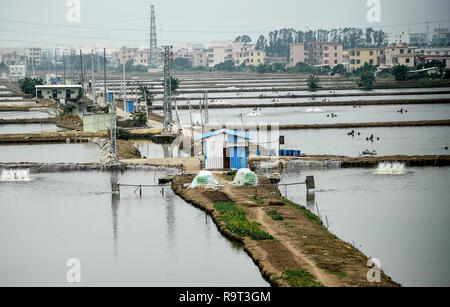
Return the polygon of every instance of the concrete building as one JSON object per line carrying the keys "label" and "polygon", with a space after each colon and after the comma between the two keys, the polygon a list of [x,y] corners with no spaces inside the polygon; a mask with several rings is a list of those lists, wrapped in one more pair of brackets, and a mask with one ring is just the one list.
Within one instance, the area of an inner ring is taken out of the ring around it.
{"label": "concrete building", "polygon": [[419,46],[424,46],[428,45],[428,42],[427,33],[410,33],[409,38],[409,43],[410,45]]}
{"label": "concrete building", "polygon": [[213,67],[218,64],[222,63],[229,60],[233,60],[233,50],[231,42],[212,42],[210,46],[208,47],[207,52],[207,66],[209,67]]}
{"label": "concrete building", "polygon": [[306,55],[306,62],[311,65],[328,65],[331,67],[343,63],[343,49],[342,44],[331,42],[313,42],[307,44],[305,53]]}
{"label": "concrete building", "polygon": [[255,49],[255,45],[247,45],[247,44],[242,46],[241,51],[237,54],[235,59],[234,60],[235,65],[238,66],[244,64],[246,65],[244,66],[258,66],[265,63],[265,51],[263,50],[257,50]]}
{"label": "concrete building", "polygon": [[9,75],[10,79],[16,80],[21,79],[26,77],[27,72],[26,65],[22,65],[9,65]]}
{"label": "concrete building", "polygon": [[405,32],[398,32],[396,33],[385,33],[384,38],[384,42],[383,40],[384,45],[392,46],[396,45],[409,44],[410,40],[410,38],[409,33]]}
{"label": "concrete building", "polygon": [[425,47],[423,48],[417,48],[415,49],[415,53],[423,55],[429,55],[446,56],[450,55],[450,47]]}
{"label": "concrete building", "polygon": [[403,45],[402,46],[398,46],[386,47],[384,50],[384,57],[385,61],[384,66],[391,68],[397,65],[404,65],[411,68],[415,66],[415,51],[416,47],[410,47]]}
{"label": "concrete building", "polygon": [[36,98],[41,99],[53,99],[57,100],[61,99],[70,100],[75,100],[78,98],[79,92],[82,88],[81,85],[35,85],[36,93]]}
{"label": "concrete building", "polygon": [[450,44],[450,32],[448,28],[436,28],[433,34],[432,41],[432,45],[437,46],[449,46]]}
{"label": "concrete building", "polygon": [[30,66],[34,65],[35,67],[40,65],[41,61],[41,48],[27,48],[27,62],[29,66]]}
{"label": "concrete building", "polygon": [[207,67],[208,65],[208,61],[207,63],[208,58],[208,54],[206,51],[200,50],[195,50],[192,55],[193,57],[192,63],[193,67]]}
{"label": "concrete building", "polygon": [[203,142],[204,156],[204,167],[207,169],[236,169],[247,168],[247,159],[249,155],[249,141],[252,137],[250,135],[239,132],[235,130],[221,129],[196,137],[195,140]]}
{"label": "concrete building", "polygon": [[305,63],[305,44],[301,43],[296,43],[294,44],[290,44],[290,58],[289,62],[288,67],[295,67],[295,65],[301,62]]}
{"label": "concrete building", "polygon": [[2,62],[7,65],[26,65],[27,62],[26,57],[26,56],[21,55],[16,52],[12,52],[10,53],[6,53],[2,55]]}
{"label": "concrete building", "polygon": [[121,64],[125,64],[130,60],[134,60],[138,52],[138,48],[132,48],[122,47],[120,50],[119,59],[119,63]]}
{"label": "concrete building", "polygon": [[351,70],[355,70],[361,67],[366,63],[368,64],[375,65],[375,66],[379,64],[378,60],[379,56],[377,48],[359,48],[357,49],[352,49],[348,50],[349,56],[349,62],[350,68]]}

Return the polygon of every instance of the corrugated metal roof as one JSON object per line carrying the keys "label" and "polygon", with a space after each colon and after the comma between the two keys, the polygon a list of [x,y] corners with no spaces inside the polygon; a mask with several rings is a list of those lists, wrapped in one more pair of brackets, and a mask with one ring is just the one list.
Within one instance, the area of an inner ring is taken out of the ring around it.
{"label": "corrugated metal roof", "polygon": [[252,137],[248,134],[243,133],[236,131],[238,130],[220,129],[222,130],[218,130],[205,134],[204,134],[195,138],[195,140],[198,140],[206,138],[222,133],[236,136],[248,139],[252,139]]}

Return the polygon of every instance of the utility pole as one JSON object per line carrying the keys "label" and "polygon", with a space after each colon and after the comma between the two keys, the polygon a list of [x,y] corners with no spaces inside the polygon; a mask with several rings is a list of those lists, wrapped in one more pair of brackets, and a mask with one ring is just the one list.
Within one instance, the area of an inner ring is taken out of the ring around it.
{"label": "utility pole", "polygon": [[126,100],[126,86],[125,81],[126,83],[125,78],[125,63],[123,63],[123,99],[124,105],[123,103],[125,115],[125,120],[127,117]]}
{"label": "utility pole", "polygon": [[96,104],[95,89],[95,80],[94,63],[94,55],[92,52],[91,57],[92,75],[92,84],[91,82],[92,95],[93,103]]}
{"label": "utility pole", "polygon": [[107,95],[106,78],[106,48],[104,48],[104,93],[105,107],[107,104]]}
{"label": "utility pole", "polygon": [[56,80],[58,80],[57,73],[57,59],[56,50],[55,48],[54,55],[55,70],[55,74]]}
{"label": "utility pole", "polygon": [[63,83],[65,86],[66,82],[66,77],[65,62],[65,55],[63,51],[63,59],[62,57],[63,61],[63,82],[65,83]]}
{"label": "utility pole", "polygon": [[164,116],[163,125],[163,132],[167,132],[171,131],[172,125],[172,110],[170,101],[172,100],[171,93],[171,87],[170,64],[173,54],[172,50],[172,46],[163,46],[164,52],[164,99],[163,118]]}
{"label": "utility pole", "polygon": [[[85,91],[84,82],[83,65],[83,58],[82,51],[80,48],[80,57],[81,73],[81,78],[82,92],[83,100],[85,100]],[[83,109],[84,111],[84,108]]]}
{"label": "utility pole", "polygon": [[206,90],[204,93],[204,99],[203,103],[204,105],[204,109],[205,125],[209,123],[209,119],[208,104],[208,95]]}
{"label": "utility pole", "polygon": [[429,23],[427,20],[426,24],[427,30],[426,45],[428,46],[429,38]]}
{"label": "utility pole", "polygon": [[74,84],[74,80],[73,67],[73,49],[71,49],[71,55],[70,53],[71,57],[71,84]]}
{"label": "utility pole", "polygon": [[115,90],[115,85],[114,83],[113,92],[112,99],[110,109],[111,118],[110,131],[110,149],[111,159],[114,161],[118,160],[117,159],[116,137],[117,130],[116,113]]}

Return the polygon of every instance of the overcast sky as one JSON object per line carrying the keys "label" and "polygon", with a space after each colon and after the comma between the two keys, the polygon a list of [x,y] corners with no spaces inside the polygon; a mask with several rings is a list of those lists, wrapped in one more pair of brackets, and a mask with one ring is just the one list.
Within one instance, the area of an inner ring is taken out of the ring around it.
{"label": "overcast sky", "polygon": [[[365,17],[369,8],[366,5],[367,0],[180,0],[127,0],[123,1],[99,0],[81,0],[81,23],[69,23],[66,17],[68,11],[67,0],[2,0],[0,11],[0,47],[13,46],[46,46],[51,45],[115,47],[126,46],[148,46],[149,30],[150,4],[155,4],[158,45],[165,43],[196,42],[206,43],[215,40],[233,40],[237,35],[248,34],[255,40],[262,34],[266,34],[271,30],[291,27],[297,30],[340,27],[367,27],[380,28],[388,32],[408,31],[408,26],[393,26],[412,23],[411,32],[426,32],[426,25],[418,23],[441,21],[441,26],[449,27],[450,0],[381,0],[381,22],[370,24]],[[430,29],[437,27],[439,23],[430,24]]]}

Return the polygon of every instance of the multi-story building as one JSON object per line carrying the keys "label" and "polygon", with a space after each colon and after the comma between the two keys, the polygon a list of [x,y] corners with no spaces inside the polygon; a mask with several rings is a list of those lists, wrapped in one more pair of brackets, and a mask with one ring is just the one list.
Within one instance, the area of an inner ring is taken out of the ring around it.
{"label": "multi-story building", "polygon": [[128,62],[130,60],[134,60],[134,59],[138,52],[138,48],[131,48],[123,47],[120,49],[119,62],[120,64],[124,64]]}
{"label": "multi-story building", "polygon": [[385,33],[384,38],[384,42],[383,40],[384,45],[392,46],[394,45],[409,44],[410,38],[409,33],[405,32],[400,32],[396,33]]}
{"label": "multi-story building", "polygon": [[229,60],[233,60],[233,51],[232,44],[229,42],[214,42],[213,41],[207,50],[207,66],[209,67],[213,67],[218,64],[222,63]]}
{"label": "multi-story building", "polygon": [[139,65],[148,66],[149,62],[150,54],[150,50],[147,48],[148,49],[138,50],[133,58],[134,64],[135,65]]}
{"label": "multi-story building", "polygon": [[397,65],[404,65],[408,67],[415,67],[415,51],[416,47],[409,47],[405,45],[397,46],[386,47],[384,50],[384,55],[385,63],[384,63],[386,67],[391,68]]}
{"label": "multi-story building", "polygon": [[41,62],[41,48],[27,48],[27,62],[29,66],[35,65],[33,66],[39,66]]}
{"label": "multi-story building", "polygon": [[306,62],[311,65],[328,65],[331,67],[343,63],[343,51],[342,44],[331,42],[314,42],[310,43],[307,43],[305,52],[306,58]]}
{"label": "multi-story building", "polygon": [[302,43],[296,43],[294,44],[290,44],[290,58],[289,62],[288,67],[295,67],[295,65],[301,62],[305,62],[305,45]]}
{"label": "multi-story building", "polygon": [[419,46],[425,46],[428,44],[427,33],[410,33],[409,38],[409,43],[410,45]]}
{"label": "multi-story building", "polygon": [[192,56],[193,54],[193,62],[192,60],[193,67],[197,67],[201,66],[202,67],[207,67],[208,65],[208,61],[207,63],[208,58],[208,54],[206,51],[202,50],[194,50]]}
{"label": "multi-story building", "polygon": [[450,47],[428,47],[426,48],[419,48],[415,49],[416,56],[417,62],[416,64],[424,64],[428,63],[432,61],[437,61],[442,63],[445,65],[446,69],[450,69]]}
{"label": "multi-story building", "polygon": [[239,66],[240,65],[244,64],[246,66],[258,66],[265,63],[264,61],[265,57],[265,51],[263,50],[257,50],[255,49],[255,45],[246,44],[242,46],[241,51],[237,54],[235,60],[234,58],[235,65]]}
{"label": "multi-story building", "polygon": [[432,45],[437,46],[449,46],[450,42],[450,32],[448,28],[438,28],[436,29],[435,29],[432,40]]}
{"label": "multi-story building", "polygon": [[359,48],[357,49],[352,49],[348,50],[349,56],[349,61],[350,69],[353,70],[357,69],[361,67],[365,64],[375,65],[375,66],[379,64],[378,57],[379,59],[378,49],[376,48]]}
{"label": "multi-story building", "polygon": [[20,64],[18,65],[9,65],[9,77],[12,79],[19,80],[17,79],[25,78],[27,70],[26,69],[26,65],[24,64]]}
{"label": "multi-story building", "polygon": [[16,52],[11,52],[13,53],[7,53],[2,55],[2,59],[3,63],[9,66],[10,65],[25,65],[27,61],[26,58],[26,56],[20,55]]}

